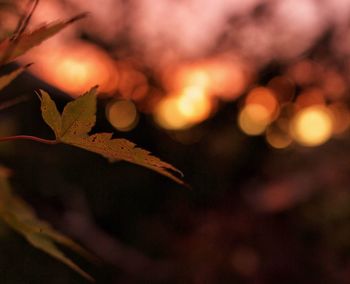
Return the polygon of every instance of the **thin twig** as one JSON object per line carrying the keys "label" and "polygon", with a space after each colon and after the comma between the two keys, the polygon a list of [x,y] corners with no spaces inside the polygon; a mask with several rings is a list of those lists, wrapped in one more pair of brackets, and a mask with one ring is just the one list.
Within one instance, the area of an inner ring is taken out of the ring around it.
{"label": "thin twig", "polygon": [[82,13],[81,13],[75,16],[69,20],[68,19],[67,24],[70,24],[74,22],[85,18],[91,14],[88,12],[84,12]]}
{"label": "thin twig", "polygon": [[21,140],[29,140],[41,143],[52,145],[58,144],[61,143],[57,140],[48,140],[43,138],[35,137],[37,136],[23,135],[15,135],[17,136],[12,136],[0,137],[0,142],[10,141]]}
{"label": "thin twig", "polygon": [[4,102],[0,103],[0,111],[7,109],[18,104],[29,100],[29,97],[27,96],[21,96],[19,97],[14,99],[8,100]]}
{"label": "thin twig", "polygon": [[28,26],[33,14],[37,7],[39,2],[39,0],[33,0],[34,2],[30,10],[27,14],[22,21],[22,23],[18,31],[16,36],[17,38],[21,36],[25,31]]}

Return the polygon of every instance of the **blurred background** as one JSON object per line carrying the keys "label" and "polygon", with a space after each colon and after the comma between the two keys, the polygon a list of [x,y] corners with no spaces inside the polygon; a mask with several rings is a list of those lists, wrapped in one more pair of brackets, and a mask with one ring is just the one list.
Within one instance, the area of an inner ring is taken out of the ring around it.
{"label": "blurred background", "polygon": [[[350,0],[216,0],[165,0],[161,1],[141,0],[41,0],[34,14],[29,29],[57,20],[66,19],[81,12],[90,12],[87,18],[75,24],[20,58],[18,64],[36,63],[1,93],[0,103],[9,99],[25,97],[26,101],[1,111],[0,135],[27,134],[50,138],[53,134],[41,119],[39,101],[33,91],[42,88],[50,92],[61,108],[71,99],[80,95],[96,84],[100,85],[97,124],[93,131],[115,133],[115,137],[127,138],[183,171],[192,191],[148,170],[125,163],[111,164],[97,155],[63,145],[51,146],[25,142],[1,143],[0,148],[1,163],[13,170],[12,185],[34,207],[40,216],[96,254],[102,263],[94,266],[73,255],[69,255],[96,278],[96,283],[284,283],[350,283],[350,102],[349,98],[350,62]],[[1,225],[0,230],[0,283],[87,283],[79,275],[28,245],[26,241]],[[1,24],[0,37],[4,37],[13,31],[28,1],[0,1]],[[2,69],[3,74],[16,67],[13,63]]]}

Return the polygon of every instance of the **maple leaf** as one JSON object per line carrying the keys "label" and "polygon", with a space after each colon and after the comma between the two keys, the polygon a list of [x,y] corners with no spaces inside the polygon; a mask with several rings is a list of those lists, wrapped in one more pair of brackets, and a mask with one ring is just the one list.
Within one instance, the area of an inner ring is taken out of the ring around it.
{"label": "maple leaf", "polygon": [[93,278],[72,261],[59,249],[55,243],[58,243],[66,246],[78,253],[91,259],[93,259],[91,254],[67,237],[53,229],[47,222],[38,219],[32,208],[22,199],[14,194],[13,193],[7,178],[6,170],[0,167],[0,218],[9,226],[20,234],[24,236],[30,244],[62,262],[74,270],[87,279],[93,282]]}
{"label": "maple leaf", "polygon": [[69,25],[74,22],[86,16],[85,12],[84,14],[80,14],[66,21],[56,22],[45,25],[31,32],[26,32],[22,34],[18,38],[14,40],[10,37],[5,38],[0,44],[0,63],[4,64],[12,61],[32,48],[40,44],[44,41],[56,34]]}
{"label": "maple leaf", "polygon": [[30,66],[31,65],[25,65],[27,66],[20,67],[16,69],[8,74],[4,75],[0,77],[0,90],[4,89],[7,86],[21,74],[25,71],[26,68]]}
{"label": "maple leaf", "polygon": [[46,92],[41,90],[40,93],[42,115],[44,120],[55,133],[57,141],[84,149],[99,154],[112,161],[122,160],[148,168],[161,174],[169,178],[182,185],[186,185],[182,180],[174,175],[171,171],[176,172],[182,175],[180,171],[170,164],[165,162],[154,156],[150,152],[143,149],[139,148],[133,143],[125,139],[112,138],[113,133],[100,133],[88,135],[96,121],[96,97],[97,87],[94,87],[84,95],[67,104],[61,116],[54,102]]}
{"label": "maple leaf", "polygon": [[49,95],[49,94],[44,91],[41,90],[41,96],[38,97],[41,99],[41,110],[42,116],[47,125],[54,131],[57,140],[61,135],[61,123],[62,125],[61,119],[61,115],[57,109],[56,104],[51,99]]}

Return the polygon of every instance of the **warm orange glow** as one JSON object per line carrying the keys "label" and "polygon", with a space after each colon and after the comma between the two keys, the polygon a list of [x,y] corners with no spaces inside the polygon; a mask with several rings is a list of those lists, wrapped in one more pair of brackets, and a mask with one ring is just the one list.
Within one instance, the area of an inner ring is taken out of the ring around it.
{"label": "warm orange glow", "polygon": [[239,126],[243,132],[249,135],[258,135],[262,134],[265,130],[270,121],[268,111],[263,106],[256,104],[247,104],[241,111],[238,118],[238,122]]}
{"label": "warm orange glow", "polygon": [[211,79],[211,90],[214,95],[224,100],[228,100],[228,101],[236,99],[245,89],[248,81],[247,76],[242,64],[238,62],[234,62],[226,61],[222,58],[207,65],[207,71]]}
{"label": "warm orange glow", "polygon": [[329,106],[329,110],[330,110],[334,119],[333,132],[335,134],[340,134],[344,132],[349,128],[350,124],[350,113],[348,108],[345,104],[339,103],[334,103]]}
{"label": "warm orange glow", "polygon": [[191,86],[193,85],[206,89],[210,87],[210,77],[207,71],[207,70],[199,68],[195,68],[192,70],[186,70],[180,75],[181,85],[184,86]]}
{"label": "warm orange glow", "polygon": [[334,100],[338,100],[344,97],[345,92],[347,87],[346,84],[345,80],[341,75],[341,74],[333,70],[327,70],[324,75],[323,77],[322,86],[328,98]]}
{"label": "warm orange glow", "polygon": [[266,132],[266,139],[269,144],[270,145],[274,148],[279,149],[283,149],[288,147],[292,142],[292,140],[288,134],[283,132],[283,131],[274,127],[269,127]]}
{"label": "warm orange glow", "polygon": [[295,115],[296,111],[295,109],[295,105],[292,103],[287,103],[282,106],[281,107],[278,118],[275,120],[272,126],[277,128],[277,130],[282,132],[283,133],[289,134],[290,132],[290,127],[291,121]]}
{"label": "warm orange glow", "polygon": [[285,103],[291,101],[294,95],[295,91],[295,85],[292,81],[292,80],[285,76],[276,76],[269,81],[267,87],[274,92],[274,93],[277,97],[279,101]]}
{"label": "warm orange glow", "polygon": [[195,86],[191,86],[183,89],[178,95],[174,95],[167,98],[163,99],[156,109],[156,115],[155,113],[156,120],[161,126],[167,129],[184,129],[189,127],[195,124],[199,123],[208,118],[212,110],[212,103],[211,98],[207,96],[206,92],[202,88]]}
{"label": "warm orange glow", "polygon": [[318,76],[320,72],[320,69],[318,65],[314,62],[310,60],[304,60],[296,63],[291,66],[288,71],[289,74],[297,84],[302,85],[308,85],[314,82]]}
{"label": "warm orange glow", "polygon": [[220,98],[224,100],[232,100],[237,98],[244,90],[247,84],[247,73],[242,63],[225,57],[216,57],[218,58],[209,59],[190,64],[185,65],[167,70],[165,77],[165,84],[169,90],[177,91],[189,86],[196,86],[205,89],[209,95],[212,95]]}
{"label": "warm orange glow", "polygon": [[95,85],[100,85],[100,92],[111,92],[117,88],[117,72],[113,62],[108,55],[96,46],[82,42],[46,50],[44,54],[35,54],[35,64],[31,70],[40,77],[55,86],[72,95],[80,95]]}
{"label": "warm orange glow", "polygon": [[68,58],[63,58],[63,60],[58,64],[57,68],[57,72],[63,76],[65,78],[68,85],[67,89],[70,89],[73,93],[77,93],[82,91],[82,86],[85,86],[89,75],[93,67],[92,65],[85,61],[80,62],[72,58],[66,57]]}
{"label": "warm orange glow", "polygon": [[200,87],[207,90],[209,89],[211,84],[211,80],[210,76],[205,68],[201,64],[197,63],[198,64],[186,64],[179,66],[173,67],[166,70],[164,76],[165,85],[168,90],[177,91],[182,89],[187,86],[195,86]]}
{"label": "warm orange glow", "polygon": [[325,101],[324,94],[322,90],[318,88],[311,88],[304,90],[297,98],[296,103],[296,107],[299,109],[312,106],[315,105],[324,105]]}
{"label": "warm orange glow", "polygon": [[168,129],[180,129],[187,128],[203,121],[208,118],[213,111],[214,104],[217,97],[227,100],[233,99],[242,93],[247,83],[247,77],[241,64],[222,58],[215,58],[206,60],[169,69],[165,72],[164,81],[167,89],[176,94],[170,99],[164,99],[158,106],[155,117],[159,124]]}
{"label": "warm orange glow", "polygon": [[124,131],[128,131],[133,129],[136,125],[138,121],[138,114],[135,106],[131,101],[123,100],[118,100],[120,101],[115,101],[109,104],[106,109],[107,115],[107,117],[109,121],[117,130]]}
{"label": "warm orange glow", "polygon": [[118,86],[118,91],[123,98],[132,100],[138,102],[144,99],[149,91],[149,86],[148,81],[146,77],[142,72],[138,71],[136,67],[134,67],[132,63],[128,62],[124,62],[120,61],[117,65],[119,75]]}
{"label": "warm orange glow", "polygon": [[316,146],[320,145],[324,143],[331,137],[333,130],[333,119],[330,111],[322,106],[314,106],[305,108],[298,112],[295,116],[292,121],[291,128],[291,133],[294,139],[301,144],[305,146]]}
{"label": "warm orange glow", "polygon": [[262,115],[262,112],[256,113],[255,115],[257,120],[258,119],[266,121],[272,121],[275,117],[278,111],[279,106],[276,98],[274,94],[270,89],[262,87],[259,87],[252,89],[247,96],[245,102],[246,105],[257,105],[265,109],[264,114],[265,117],[258,117]]}
{"label": "warm orange glow", "polygon": [[210,114],[212,108],[212,104],[206,93],[202,88],[196,86],[192,86],[184,89],[178,99],[177,103],[179,111],[189,122],[193,123],[197,123],[207,119]]}
{"label": "warm orange glow", "polygon": [[191,127],[192,125],[188,120],[180,111],[178,105],[178,98],[173,96],[169,96],[171,97],[164,98],[157,106],[155,110],[155,119],[158,124],[164,128],[170,130],[185,129]]}

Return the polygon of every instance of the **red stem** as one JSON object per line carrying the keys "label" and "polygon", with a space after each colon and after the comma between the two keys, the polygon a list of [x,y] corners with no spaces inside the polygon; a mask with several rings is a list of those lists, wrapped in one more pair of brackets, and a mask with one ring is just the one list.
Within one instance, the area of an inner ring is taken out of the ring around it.
{"label": "red stem", "polygon": [[30,140],[42,143],[52,145],[57,144],[60,142],[56,140],[49,140],[33,136],[25,135],[15,135],[17,136],[12,136],[0,137],[0,142],[10,141],[17,140]]}

